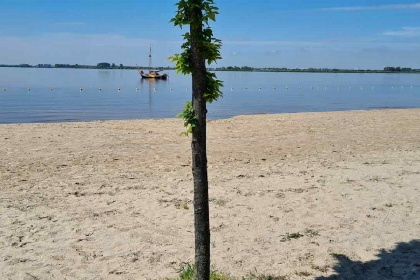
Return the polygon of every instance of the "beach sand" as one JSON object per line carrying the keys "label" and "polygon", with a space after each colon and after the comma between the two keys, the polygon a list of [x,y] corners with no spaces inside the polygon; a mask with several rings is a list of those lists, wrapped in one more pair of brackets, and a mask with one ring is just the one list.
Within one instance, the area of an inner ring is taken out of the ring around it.
{"label": "beach sand", "polygon": [[[238,278],[253,273],[283,276],[287,279],[341,279],[420,279],[420,109],[390,110],[240,116],[229,119],[208,121],[208,164],[211,202],[212,268]],[[190,138],[179,136],[183,129],[181,119],[0,125],[0,279],[157,279],[176,276],[181,262],[193,262],[194,244]]]}

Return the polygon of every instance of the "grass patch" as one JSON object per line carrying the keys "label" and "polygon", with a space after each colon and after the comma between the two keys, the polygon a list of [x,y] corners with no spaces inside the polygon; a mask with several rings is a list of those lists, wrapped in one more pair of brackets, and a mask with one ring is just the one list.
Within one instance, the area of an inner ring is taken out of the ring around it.
{"label": "grass patch", "polygon": [[251,273],[247,275],[248,276],[242,278],[242,280],[287,280],[290,279],[286,276],[278,276],[268,275],[258,274],[257,270],[255,270],[255,273]]}
{"label": "grass patch", "polygon": [[219,206],[224,207],[226,204],[228,202],[222,199],[214,199],[210,201],[212,201],[212,202]]}
{"label": "grass patch", "polygon": [[[179,271],[179,276],[175,278],[166,278],[166,280],[194,280],[195,274],[195,270],[194,266],[188,263],[183,263]],[[251,273],[244,277],[243,277],[239,279],[246,280],[287,280],[289,279],[285,276],[280,276],[262,275],[257,273],[257,270],[255,273]],[[233,280],[237,279],[222,273],[215,271],[212,270],[210,276],[210,280]]]}
{"label": "grass patch", "polygon": [[326,273],[328,272],[329,266],[325,265],[325,266],[312,265],[311,268],[315,270],[317,270],[321,272]]}
{"label": "grass patch", "polygon": [[182,209],[189,210],[188,204],[184,202],[177,202],[176,201],[175,206],[177,209]]}
{"label": "grass patch", "polygon": [[319,236],[319,231],[317,231],[310,229],[306,229],[305,231],[305,235],[312,237]]}
{"label": "grass patch", "polygon": [[307,236],[312,237],[319,236],[319,231],[314,230],[310,229],[306,229],[303,234],[299,232],[293,233],[286,233],[286,235],[281,238],[280,242],[284,242],[289,241],[293,239],[298,239],[302,237]]}
{"label": "grass patch", "polygon": [[[195,274],[195,270],[194,266],[188,263],[183,263],[185,264],[182,264],[179,272],[179,276],[175,278],[168,278],[165,280],[194,280]],[[210,280],[232,280],[234,279],[230,277],[220,273],[216,271],[211,271],[210,278]]]}
{"label": "grass patch", "polygon": [[309,272],[305,271],[300,271],[298,272],[297,270],[295,274],[299,276],[303,276],[307,277],[313,275]]}
{"label": "grass patch", "polygon": [[284,242],[289,241],[293,239],[298,239],[304,236],[304,235],[299,232],[295,232],[297,233],[286,233],[286,234],[280,241],[280,242]]}
{"label": "grass patch", "polygon": [[109,205],[110,205],[116,202],[115,200],[111,201],[107,201],[106,204]]}

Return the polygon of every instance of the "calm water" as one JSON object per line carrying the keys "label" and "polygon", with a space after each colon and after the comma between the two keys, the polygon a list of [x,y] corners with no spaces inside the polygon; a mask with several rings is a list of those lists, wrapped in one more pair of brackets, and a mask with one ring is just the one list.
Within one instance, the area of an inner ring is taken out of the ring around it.
{"label": "calm water", "polygon": [[[0,123],[43,122],[82,121],[118,119],[172,118],[182,111],[185,101],[191,99],[191,78],[175,74],[174,71],[166,71],[171,76],[168,81],[141,80],[137,71],[133,70],[33,69],[9,68],[0,68]],[[407,108],[420,107],[420,76],[412,74],[329,74],[307,73],[264,73],[242,72],[218,72],[218,77],[225,82],[224,97],[217,102],[209,106],[209,118],[224,118],[244,114],[323,111],[388,108]]]}

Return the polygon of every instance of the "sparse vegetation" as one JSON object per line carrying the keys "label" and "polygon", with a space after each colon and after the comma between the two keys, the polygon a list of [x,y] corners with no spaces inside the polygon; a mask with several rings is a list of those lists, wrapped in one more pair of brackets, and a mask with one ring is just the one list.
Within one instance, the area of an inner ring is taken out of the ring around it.
{"label": "sparse vegetation", "polygon": [[[193,280],[195,276],[195,270],[194,266],[189,263],[185,263],[183,264],[182,264],[179,272],[179,276],[176,278],[169,278],[165,280]],[[216,271],[211,271],[210,274],[210,280],[233,280],[233,278],[223,274]]]}
{"label": "sparse vegetation", "polygon": [[311,268],[315,270],[317,270],[323,273],[326,273],[328,271],[329,267],[330,266],[325,265],[325,266],[312,265],[312,267]]}
{"label": "sparse vegetation", "polygon": [[304,236],[304,235],[299,232],[295,232],[297,233],[286,233],[286,234],[280,241],[280,242],[284,242],[289,241],[293,239],[298,239]]}
{"label": "sparse vegetation", "polygon": [[106,204],[109,205],[110,205],[116,202],[117,201],[113,200],[111,201],[107,201]]}
{"label": "sparse vegetation", "polygon": [[177,202],[176,201],[175,206],[177,209],[182,209],[189,210],[189,207],[187,203],[183,202]]}
{"label": "sparse vegetation", "polygon": [[219,206],[225,206],[227,202],[226,200],[220,199],[215,199],[211,200],[212,202]]}
{"label": "sparse vegetation", "polygon": [[312,229],[306,229],[305,231],[305,235],[308,236],[312,237],[319,236],[319,231],[316,231]]}
{"label": "sparse vegetation", "polygon": [[[182,264],[179,272],[179,276],[175,278],[168,278],[165,280],[193,280],[195,276],[195,270],[194,266],[189,263]],[[277,276],[258,274],[257,270],[254,272],[250,273],[246,276],[239,279],[244,280],[288,280],[287,276]],[[210,274],[210,280],[233,280],[238,279],[219,272],[212,270]]]}
{"label": "sparse vegetation", "polygon": [[257,270],[255,270],[255,273],[251,273],[247,275],[248,276],[242,278],[242,280],[287,280],[290,279],[286,276],[278,276],[268,275],[258,274]]}
{"label": "sparse vegetation", "polygon": [[307,277],[311,275],[311,273],[306,271],[296,271],[296,272],[295,274],[299,276],[302,276]]}

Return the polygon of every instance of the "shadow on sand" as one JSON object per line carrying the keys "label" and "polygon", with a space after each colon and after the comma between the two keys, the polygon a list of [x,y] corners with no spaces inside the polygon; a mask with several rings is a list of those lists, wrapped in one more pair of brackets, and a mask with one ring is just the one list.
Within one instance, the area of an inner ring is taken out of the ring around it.
{"label": "shadow on sand", "polygon": [[317,280],[330,280],[334,279],[357,280],[386,280],[391,279],[416,280],[420,280],[420,240],[413,240],[407,243],[398,243],[395,249],[389,251],[383,250],[377,255],[378,259],[376,260],[366,262],[354,261],[350,260],[347,256],[339,254],[334,255],[338,263],[333,268],[335,272],[335,275],[315,278]]}

